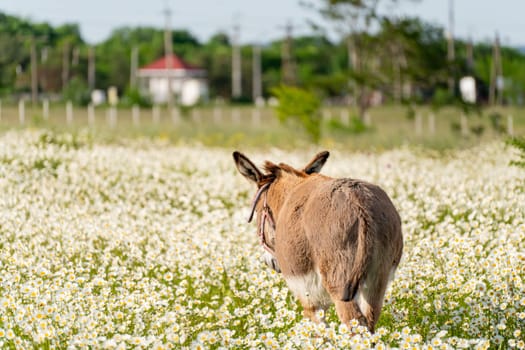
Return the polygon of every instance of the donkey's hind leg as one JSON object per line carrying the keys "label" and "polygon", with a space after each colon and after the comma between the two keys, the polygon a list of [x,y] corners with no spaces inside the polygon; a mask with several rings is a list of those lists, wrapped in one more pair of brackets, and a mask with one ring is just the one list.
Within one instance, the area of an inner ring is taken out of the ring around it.
{"label": "donkey's hind leg", "polygon": [[308,318],[315,323],[323,323],[325,322],[324,317],[319,317],[318,311],[321,310],[326,311],[327,307],[326,307],[319,305],[312,304],[308,299],[309,298],[301,297],[299,299],[301,304],[303,308],[303,316]]}
{"label": "donkey's hind leg", "polygon": [[370,327],[365,316],[364,316],[356,302],[353,300],[347,302],[339,300],[334,299],[336,311],[341,322],[347,325],[350,330],[351,328],[350,321],[354,320],[354,319],[358,321],[360,326]]}
{"label": "donkey's hind leg", "polygon": [[393,273],[395,269],[393,267],[391,271],[387,271],[386,268],[374,274],[370,274],[367,278],[364,286],[360,287],[356,295],[355,300],[360,310],[366,319],[370,332],[373,332],[380,315],[383,303],[385,293],[388,283],[388,275]]}

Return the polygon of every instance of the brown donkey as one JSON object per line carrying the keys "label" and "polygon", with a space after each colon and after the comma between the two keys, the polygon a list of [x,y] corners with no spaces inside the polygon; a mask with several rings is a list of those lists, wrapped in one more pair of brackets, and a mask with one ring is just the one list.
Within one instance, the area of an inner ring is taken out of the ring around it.
{"label": "brown donkey", "polygon": [[301,171],[283,163],[277,165],[267,161],[262,172],[245,156],[237,151],[233,153],[236,166],[241,174],[257,185],[258,190],[255,196],[249,221],[257,210],[258,233],[263,247],[267,250],[266,263],[283,275],[291,291],[299,298],[304,310],[304,315],[316,322],[323,321],[318,319],[316,311],[326,309],[334,302],[339,319],[347,325],[355,318],[372,332],[379,317],[387,284],[392,277],[402,255],[403,243],[400,217],[388,196],[380,187],[364,181],[353,179],[335,179],[319,174],[330,153],[325,151],[318,154]]}

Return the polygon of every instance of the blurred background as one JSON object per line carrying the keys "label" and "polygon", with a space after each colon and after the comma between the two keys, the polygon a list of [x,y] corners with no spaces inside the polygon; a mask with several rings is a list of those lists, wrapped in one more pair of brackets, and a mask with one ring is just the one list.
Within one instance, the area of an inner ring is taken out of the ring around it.
{"label": "blurred background", "polygon": [[0,130],[32,126],[78,131],[87,128],[101,138],[144,136],[159,137],[176,142],[194,141],[208,145],[293,147],[310,144],[341,145],[356,148],[389,148],[409,143],[439,148],[474,145],[482,141],[523,134],[525,130],[525,43],[518,13],[525,13],[525,3],[517,0],[503,0],[499,2],[407,0],[282,0],[177,1],[70,1],[4,0],[0,5]]}

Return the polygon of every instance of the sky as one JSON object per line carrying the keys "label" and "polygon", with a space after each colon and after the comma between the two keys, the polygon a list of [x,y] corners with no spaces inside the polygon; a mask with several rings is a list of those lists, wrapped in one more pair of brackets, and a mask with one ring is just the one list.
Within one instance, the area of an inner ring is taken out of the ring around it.
{"label": "sky", "polygon": [[[284,26],[289,22],[293,24],[295,34],[304,34],[312,32],[307,20],[320,21],[317,13],[300,5],[298,0],[98,0],[0,0],[0,11],[13,15],[21,16],[39,22],[48,22],[54,25],[69,23],[79,23],[83,39],[92,44],[99,43],[108,37],[113,29],[123,26],[148,26],[163,27],[165,22],[163,12],[167,6],[172,10],[171,24],[174,29],[187,29],[200,40],[204,41],[219,31],[231,33],[234,23],[238,22],[241,30],[240,39],[242,43],[264,43],[284,36]],[[503,44],[513,46],[525,46],[525,0],[454,0],[455,18],[455,35],[465,39],[470,38],[476,41],[487,41],[493,39],[497,30]],[[384,11],[392,11],[399,15],[417,15],[430,22],[446,26],[448,22],[449,0],[428,0],[410,1],[404,0],[395,9],[385,8]]]}

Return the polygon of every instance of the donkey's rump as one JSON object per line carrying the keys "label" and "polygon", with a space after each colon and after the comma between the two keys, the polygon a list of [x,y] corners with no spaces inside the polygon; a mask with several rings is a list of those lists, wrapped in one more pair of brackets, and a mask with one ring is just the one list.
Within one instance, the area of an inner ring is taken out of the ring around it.
{"label": "donkey's rump", "polygon": [[367,202],[375,195],[370,192],[365,183],[355,180],[347,179],[332,180],[330,179],[319,184],[310,194],[305,203],[301,223],[305,236],[315,258],[316,267],[323,278],[323,283],[329,293],[340,300],[348,301],[354,297],[361,279],[365,276],[373,251],[373,245],[375,238],[375,228]]}

